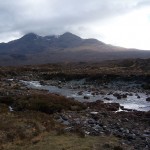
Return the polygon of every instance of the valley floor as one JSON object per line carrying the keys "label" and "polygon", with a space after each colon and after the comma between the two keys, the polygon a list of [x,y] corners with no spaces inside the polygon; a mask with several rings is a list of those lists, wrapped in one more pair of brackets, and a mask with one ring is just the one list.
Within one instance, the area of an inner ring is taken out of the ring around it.
{"label": "valley floor", "polygon": [[[138,63],[134,61],[132,62],[117,63],[97,64],[53,64],[37,66],[7,67],[0,67],[0,149],[5,150],[22,150],[26,149],[31,150],[37,149],[42,150],[54,149],[69,150],[75,149],[92,150],[98,150],[102,149],[111,150],[149,150],[150,146],[150,113],[149,109],[150,79],[150,73],[148,68],[149,61],[147,65],[145,60]],[[128,101],[133,99],[144,102],[148,107],[142,111],[126,108],[121,105],[120,101]],[[73,98],[65,93],[64,89],[70,90],[76,93]],[[50,91],[50,86],[57,87],[56,89],[63,90],[63,92]],[[119,93],[118,91],[124,91],[123,93]],[[144,93],[144,96],[140,93]]]}

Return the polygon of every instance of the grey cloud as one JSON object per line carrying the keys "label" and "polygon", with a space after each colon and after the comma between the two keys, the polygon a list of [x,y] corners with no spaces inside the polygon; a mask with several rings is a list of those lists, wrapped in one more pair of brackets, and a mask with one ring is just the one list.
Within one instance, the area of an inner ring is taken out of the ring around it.
{"label": "grey cloud", "polygon": [[150,1],[148,0],[142,0],[144,1],[139,1],[137,4],[137,6],[141,7],[146,6],[150,6]]}
{"label": "grey cloud", "polygon": [[135,9],[139,6],[141,7],[149,4],[149,0],[128,0],[124,1],[118,0],[79,0],[81,1],[73,0],[35,0],[4,0],[0,0],[0,33],[8,33],[12,34],[13,33],[24,34],[30,32],[35,32],[42,35],[51,34],[60,34],[68,30],[73,31],[79,31],[87,29],[86,24],[105,20],[103,19],[108,19],[126,13]]}

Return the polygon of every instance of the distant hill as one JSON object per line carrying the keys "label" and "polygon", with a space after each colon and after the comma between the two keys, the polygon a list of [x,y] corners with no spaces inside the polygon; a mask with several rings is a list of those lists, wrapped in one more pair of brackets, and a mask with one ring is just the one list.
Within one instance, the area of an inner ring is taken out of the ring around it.
{"label": "distant hill", "polygon": [[5,43],[0,43],[0,65],[14,65],[35,64],[54,63],[63,62],[97,62],[105,60],[125,59],[128,58],[150,58],[150,51],[139,50],[133,49],[128,49],[120,47],[109,45],[97,40],[98,39],[83,39],[78,36],[68,32],[65,33],[59,36],[54,35],[48,36],[40,36],[33,33],[30,33],[25,35],[19,39]]}

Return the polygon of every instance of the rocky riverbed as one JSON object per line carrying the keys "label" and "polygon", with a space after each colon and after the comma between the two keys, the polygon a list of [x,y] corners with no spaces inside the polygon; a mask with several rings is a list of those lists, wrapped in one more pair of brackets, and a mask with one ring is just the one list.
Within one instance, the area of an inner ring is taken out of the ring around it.
{"label": "rocky riverbed", "polygon": [[[85,104],[88,108],[84,111],[76,112],[71,111],[60,113],[56,113],[54,116],[55,121],[64,125],[63,132],[79,132],[83,136],[89,135],[94,136],[113,135],[122,139],[121,141],[121,145],[129,145],[135,149],[144,150],[142,149],[148,150],[150,147],[149,142],[150,144],[150,126],[149,128],[150,114],[149,112],[150,108],[150,104],[148,100],[150,92],[142,89],[140,84],[133,82],[129,83],[125,82],[121,82],[111,83],[103,85],[98,85],[90,83],[86,83],[86,79],[82,79],[82,80],[66,82],[52,80],[48,81],[20,81],[24,84],[29,88],[47,90],[51,93],[59,94],[71,98],[75,99]],[[145,113],[141,111],[147,111]]]}
{"label": "rocky riverbed", "polygon": [[106,135],[108,136],[113,135],[122,139],[121,141],[121,145],[130,145],[133,149],[144,150],[142,149],[148,150],[150,147],[149,142],[150,144],[150,130],[149,125],[144,122],[148,122],[148,118],[150,114],[148,113],[145,114],[141,112],[133,112],[128,113],[122,112],[114,113],[106,111],[100,111],[97,109],[93,109],[96,110],[90,109],[85,110],[87,111],[82,111],[77,113],[71,112],[67,112],[55,114],[54,118],[55,118],[56,121],[65,125],[64,131],[67,132],[75,132],[77,131],[83,136],[89,135],[94,136],[102,136]]}

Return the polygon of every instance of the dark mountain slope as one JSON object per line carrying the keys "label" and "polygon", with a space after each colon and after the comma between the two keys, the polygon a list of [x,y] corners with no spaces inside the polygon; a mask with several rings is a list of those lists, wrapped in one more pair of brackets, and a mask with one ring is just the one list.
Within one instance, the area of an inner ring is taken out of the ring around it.
{"label": "dark mountain slope", "polygon": [[96,62],[104,60],[122,59],[131,58],[150,58],[150,51],[144,51],[132,49],[128,49],[109,45],[95,39],[83,39],[71,33],[68,32],[56,37],[55,35],[42,37],[33,33],[30,33],[25,35],[19,39],[6,43],[1,43],[0,46],[0,65],[12,65],[33,64],[47,63],[68,62],[73,62],[86,61],[84,62],[92,61],[96,61]]}

